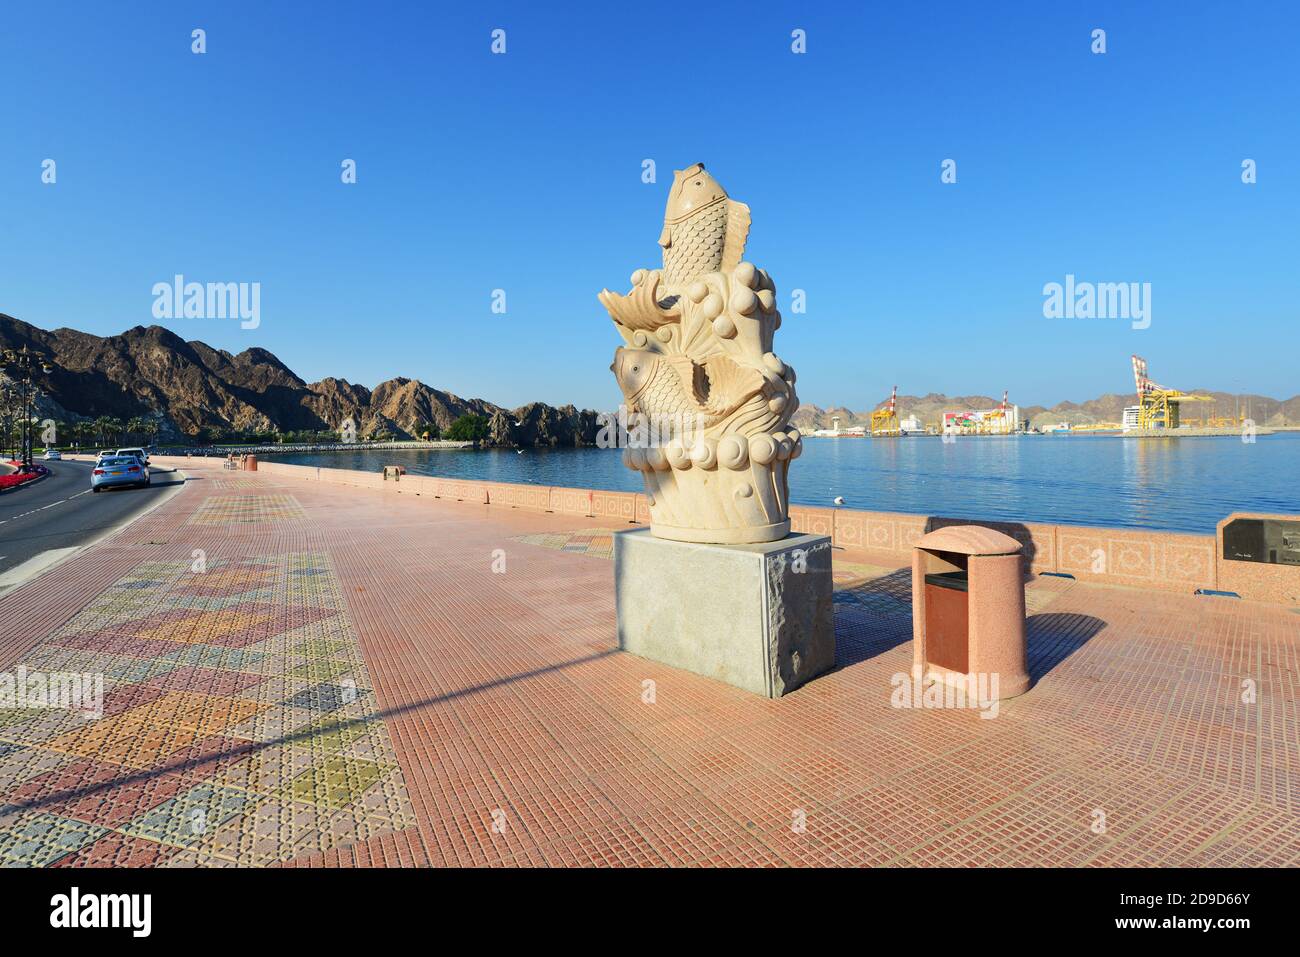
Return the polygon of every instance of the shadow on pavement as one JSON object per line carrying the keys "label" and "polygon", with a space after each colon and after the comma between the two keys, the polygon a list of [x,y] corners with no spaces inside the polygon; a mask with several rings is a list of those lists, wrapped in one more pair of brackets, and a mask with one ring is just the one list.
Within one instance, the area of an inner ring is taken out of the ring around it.
{"label": "shadow on pavement", "polygon": [[198,769],[219,761],[230,761],[248,756],[271,747],[305,741],[317,736],[329,734],[393,717],[476,693],[600,659],[616,653],[619,649],[611,649],[565,662],[497,679],[381,711],[363,718],[348,719],[325,727],[315,727],[311,731],[291,733],[267,742],[249,742],[237,748],[201,757],[148,769],[85,787],[70,788],[27,801],[17,801],[0,806],[0,816],[73,801],[117,788],[147,781],[165,774]]}

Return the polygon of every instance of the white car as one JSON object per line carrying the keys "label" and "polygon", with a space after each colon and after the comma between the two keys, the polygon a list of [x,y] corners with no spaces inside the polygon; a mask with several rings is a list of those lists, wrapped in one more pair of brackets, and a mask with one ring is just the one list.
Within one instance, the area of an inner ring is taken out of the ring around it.
{"label": "white car", "polygon": [[46,460],[61,460],[62,456],[60,451],[56,449],[47,449],[44,454],[43,458]]}
{"label": "white car", "polygon": [[121,448],[116,451],[115,455],[119,457],[126,456],[133,456],[137,458],[145,465],[149,465],[149,457],[143,448],[139,447],[129,447],[127,448]]}

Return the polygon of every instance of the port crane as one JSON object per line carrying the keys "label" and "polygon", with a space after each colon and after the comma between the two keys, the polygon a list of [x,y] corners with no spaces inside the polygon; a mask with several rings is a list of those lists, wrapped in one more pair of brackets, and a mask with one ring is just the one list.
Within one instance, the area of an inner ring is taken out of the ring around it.
{"label": "port crane", "polygon": [[890,398],[883,403],[881,407],[872,412],[870,424],[870,433],[872,437],[895,437],[901,435],[901,431],[897,414],[897,385],[894,385]]}
{"label": "port crane", "polygon": [[1211,396],[1193,395],[1159,385],[1150,379],[1147,373],[1147,361],[1134,353],[1131,357],[1138,399],[1138,421],[1137,426],[1139,430],[1176,429],[1180,426],[1180,405],[1185,402],[1200,401],[1213,401]]}

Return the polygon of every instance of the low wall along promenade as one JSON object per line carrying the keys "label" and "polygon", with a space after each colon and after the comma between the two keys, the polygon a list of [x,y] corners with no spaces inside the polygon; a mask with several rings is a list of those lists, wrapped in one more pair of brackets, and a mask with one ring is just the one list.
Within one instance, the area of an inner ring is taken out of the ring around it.
{"label": "low wall along promenade", "polygon": [[[829,535],[835,547],[866,554],[874,562],[910,567],[912,545],[926,533],[950,524],[978,524],[1004,532],[1023,543],[1027,574],[1067,575],[1084,582],[1177,592],[1230,591],[1245,599],[1300,605],[1300,567],[1223,560],[1222,527],[1229,518],[1251,514],[1238,512],[1221,522],[1217,536],[1082,526],[1008,522],[795,505],[790,510],[794,532]],[[382,473],[259,461],[257,472],[285,478],[392,491],[479,504],[538,510],[632,525],[650,523],[645,495],[638,493],[478,481],[406,474],[386,482]],[[154,461],[184,469],[185,459],[157,456]],[[1300,515],[1270,517],[1300,520]]]}

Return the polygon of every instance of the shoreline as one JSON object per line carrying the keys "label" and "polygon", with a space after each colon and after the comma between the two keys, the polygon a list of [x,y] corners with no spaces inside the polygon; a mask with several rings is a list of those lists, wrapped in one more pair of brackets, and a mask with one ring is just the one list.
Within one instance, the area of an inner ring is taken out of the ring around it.
{"label": "shoreline", "polygon": [[[1233,518],[1264,514],[1295,521],[1296,516],[1234,509],[1219,519],[1214,532],[1204,533],[969,517],[938,513],[912,513],[790,504],[792,533],[830,536],[835,548],[869,552],[906,565],[915,542],[926,533],[943,526],[976,524],[1003,532],[1023,544],[1024,572],[1100,584],[1119,585],[1157,592],[1207,593],[1219,591],[1223,583],[1239,598],[1276,602],[1275,584],[1266,573],[1259,581],[1235,568],[1240,562],[1225,562],[1221,540],[1223,527]],[[650,525],[649,505],[643,493],[405,474],[391,479],[383,473],[260,461],[256,470],[259,477],[356,488],[528,512],[551,513],[637,525]]]}
{"label": "shoreline", "polygon": [[[1133,521],[1107,520],[1102,512],[1082,512],[1050,507],[1034,507],[1051,501],[1036,494],[1034,483],[1019,491],[1018,506],[996,510],[966,500],[959,491],[948,495],[938,488],[922,503],[872,495],[853,494],[846,484],[853,477],[829,472],[806,484],[803,494],[792,488],[790,507],[850,511],[869,511],[912,518],[943,515],[951,519],[1054,525],[1083,529],[1109,529],[1114,532],[1208,536],[1226,511],[1265,507],[1274,503],[1239,501],[1220,514],[1205,514],[1200,522],[1193,525],[1186,515],[1169,515],[1159,524],[1140,524]],[[563,458],[529,467],[527,458],[516,459],[515,450],[485,449],[498,455],[450,462],[433,458],[410,460],[396,455],[386,463],[379,454],[346,463],[347,451],[259,459],[260,466],[318,469],[322,475],[347,472],[353,475],[381,477],[383,465],[403,465],[407,479],[470,485],[511,485],[533,489],[564,488],[575,485],[599,494],[643,494],[640,482],[616,480],[625,470],[616,460],[618,450],[603,450],[615,457],[590,469],[559,468]],[[831,492],[824,499],[807,494],[810,488],[826,485],[833,479],[849,501],[845,506],[831,507]],[[923,485],[936,479],[932,472],[914,478]],[[888,488],[883,478],[871,483],[874,489]],[[518,460],[520,468],[510,468]]]}

